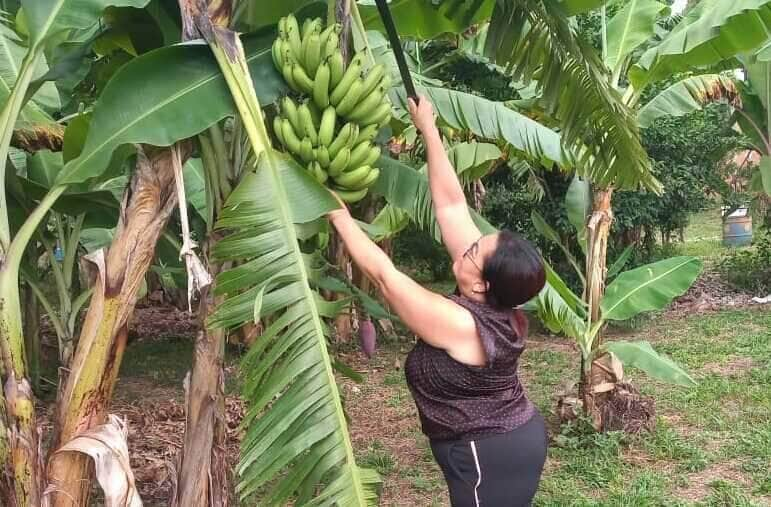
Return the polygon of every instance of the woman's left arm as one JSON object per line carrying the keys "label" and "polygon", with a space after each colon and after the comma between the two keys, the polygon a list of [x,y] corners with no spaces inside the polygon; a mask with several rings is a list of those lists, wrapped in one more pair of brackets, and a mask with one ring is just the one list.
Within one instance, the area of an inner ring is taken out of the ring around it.
{"label": "woman's left arm", "polygon": [[376,284],[390,306],[407,326],[424,341],[433,346],[447,350],[466,348],[470,340],[476,336],[476,326],[472,315],[466,310],[445,297],[427,290],[403,273],[396,269],[391,260],[358,226],[345,208],[330,213],[329,218],[340,236],[353,260],[362,272]]}

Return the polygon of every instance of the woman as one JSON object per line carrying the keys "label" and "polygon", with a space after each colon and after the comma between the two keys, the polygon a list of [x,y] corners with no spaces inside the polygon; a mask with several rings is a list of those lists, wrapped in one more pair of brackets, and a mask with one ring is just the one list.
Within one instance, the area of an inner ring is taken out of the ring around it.
{"label": "woman", "polygon": [[453,507],[508,507],[529,505],[536,491],[546,456],[547,437],[543,419],[526,396],[517,376],[517,363],[523,347],[528,324],[521,310],[514,309],[536,295],[545,284],[545,274],[541,258],[529,242],[510,232],[482,235],[471,219],[460,183],[446,155],[435,122],[431,104],[421,96],[418,106],[410,100],[410,111],[415,125],[424,136],[427,151],[429,184],[437,220],[444,243],[453,261],[452,269],[457,282],[457,294],[445,297],[427,290],[396,269],[388,256],[361,231],[345,208],[330,213],[330,219],[355,263],[377,285],[390,306],[420,339],[405,361],[405,373],[420,416],[423,431],[429,438],[433,453],[444,474]]}

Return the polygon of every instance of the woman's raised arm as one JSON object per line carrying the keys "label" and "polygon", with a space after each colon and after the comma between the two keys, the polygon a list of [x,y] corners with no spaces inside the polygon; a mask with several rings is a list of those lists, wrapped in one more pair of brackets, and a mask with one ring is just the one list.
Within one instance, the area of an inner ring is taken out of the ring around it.
{"label": "woman's raised arm", "polygon": [[453,260],[459,258],[468,247],[482,235],[474,223],[468,210],[464,193],[456,173],[446,154],[439,132],[436,126],[432,105],[425,97],[421,96],[417,106],[412,99],[408,99],[410,112],[416,127],[422,134],[426,145],[429,185],[437,220],[445,246]]}

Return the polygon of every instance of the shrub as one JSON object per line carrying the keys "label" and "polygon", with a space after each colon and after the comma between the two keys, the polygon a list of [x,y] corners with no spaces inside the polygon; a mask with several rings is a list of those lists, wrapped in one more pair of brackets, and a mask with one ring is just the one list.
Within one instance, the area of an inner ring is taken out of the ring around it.
{"label": "shrub", "polygon": [[717,268],[722,278],[734,287],[763,295],[771,293],[771,234],[767,231],[763,230],[756,233],[753,246],[745,249],[735,250],[719,261]]}

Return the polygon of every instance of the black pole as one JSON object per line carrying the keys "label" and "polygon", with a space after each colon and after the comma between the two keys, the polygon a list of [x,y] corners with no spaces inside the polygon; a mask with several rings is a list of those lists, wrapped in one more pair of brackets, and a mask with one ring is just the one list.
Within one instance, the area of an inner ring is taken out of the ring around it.
{"label": "black pole", "polygon": [[417,103],[418,97],[406,62],[401,44],[386,0],[376,0],[377,7],[384,26],[386,30],[402,79],[407,95]]}

